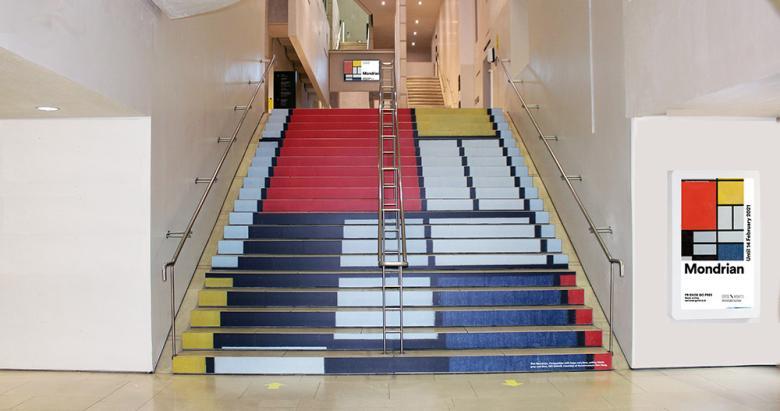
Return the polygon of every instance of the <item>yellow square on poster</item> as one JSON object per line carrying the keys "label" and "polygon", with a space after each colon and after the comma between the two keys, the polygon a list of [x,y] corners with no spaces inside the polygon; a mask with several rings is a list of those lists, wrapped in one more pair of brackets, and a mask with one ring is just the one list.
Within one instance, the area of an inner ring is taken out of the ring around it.
{"label": "yellow square on poster", "polygon": [[360,60],[353,60],[353,67],[361,67],[362,65],[362,61]]}
{"label": "yellow square on poster", "polygon": [[728,180],[718,180],[717,195],[719,205],[740,205],[744,204],[744,180],[738,180],[730,181]]}

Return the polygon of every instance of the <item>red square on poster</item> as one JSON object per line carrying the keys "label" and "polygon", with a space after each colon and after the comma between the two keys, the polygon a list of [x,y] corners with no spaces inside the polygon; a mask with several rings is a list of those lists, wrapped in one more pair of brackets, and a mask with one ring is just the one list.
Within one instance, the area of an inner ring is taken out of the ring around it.
{"label": "red square on poster", "polygon": [[350,60],[345,60],[343,63],[343,74],[352,74],[352,61]]}
{"label": "red square on poster", "polygon": [[717,186],[715,181],[681,181],[681,195],[682,209],[681,214],[682,230],[717,230]]}

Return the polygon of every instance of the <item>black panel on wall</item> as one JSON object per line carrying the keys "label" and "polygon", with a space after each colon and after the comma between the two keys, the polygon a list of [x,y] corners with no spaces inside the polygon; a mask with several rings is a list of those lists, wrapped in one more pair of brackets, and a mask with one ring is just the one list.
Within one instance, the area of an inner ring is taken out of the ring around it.
{"label": "black panel on wall", "polygon": [[297,72],[293,71],[278,71],[274,73],[274,108],[296,108],[296,94]]}

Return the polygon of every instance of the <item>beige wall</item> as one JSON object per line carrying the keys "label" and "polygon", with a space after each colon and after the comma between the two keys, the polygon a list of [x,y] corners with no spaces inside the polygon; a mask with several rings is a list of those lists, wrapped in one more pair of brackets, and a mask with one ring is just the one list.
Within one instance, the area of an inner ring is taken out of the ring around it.
{"label": "beige wall", "polygon": [[[517,86],[530,104],[540,104],[542,109],[533,111],[546,134],[559,136],[561,141],[552,143],[568,174],[583,175],[584,182],[574,182],[597,225],[613,227],[614,234],[605,236],[612,253],[626,262],[627,277],[616,282],[614,328],[631,364],[648,364],[633,358],[646,356],[653,345],[639,345],[637,339],[649,332],[669,332],[632,316],[636,310],[651,309],[641,301],[634,301],[632,296],[639,285],[634,284],[634,244],[647,241],[633,231],[630,191],[631,137],[630,116],[686,109],[706,114],[717,98],[719,114],[746,114],[779,102],[777,90],[780,53],[774,41],[780,28],[777,2],[768,0],[679,2],[668,0],[627,2],[618,0],[534,0],[494,1],[477,0],[477,39],[474,49],[476,97],[483,96],[482,48],[490,42],[509,63],[510,77],[525,81]],[[526,141],[553,198],[602,305],[608,303],[608,265],[560,176],[520,107],[500,67],[494,66],[492,84],[494,106],[507,108],[519,123]],[[670,367],[684,363],[670,360]],[[746,104],[756,110],[744,111]]]}
{"label": "beige wall", "polygon": [[0,120],[0,276],[0,323],[4,336],[0,341],[0,369],[150,371],[152,366],[152,346],[149,271],[151,246],[150,201],[151,126],[149,117]]}
{"label": "beige wall", "polygon": [[[451,107],[458,107],[459,103],[464,107],[475,107],[474,97],[475,71],[474,53],[475,43],[475,10],[473,1],[443,0],[436,25],[436,33],[433,48],[438,47],[438,56],[433,56],[437,74],[441,79],[444,94],[445,104]],[[458,80],[459,76],[461,84],[458,91]]]}
{"label": "beige wall", "polygon": [[[253,89],[246,84],[250,80],[257,80],[264,66],[258,62],[266,55],[264,0],[247,0],[213,13],[171,21],[150,2],[102,0],[63,3],[56,0],[32,0],[22,2],[0,2],[1,47],[132,109],[140,115],[151,117],[150,176],[137,175],[151,185],[151,250],[146,269],[138,274],[146,277],[147,287],[137,298],[150,300],[149,346],[136,348],[145,350],[146,362],[136,364],[137,371],[150,371],[159,356],[169,328],[168,284],[161,283],[160,272],[163,262],[170,258],[177,240],[165,239],[165,232],[182,230],[205,187],[193,183],[195,177],[206,177],[213,170],[224,148],[216,139],[231,133],[241,112],[233,112],[233,105],[246,104]],[[215,219],[229,180],[223,179],[218,181],[177,267],[177,293],[181,299]],[[261,95],[240,136],[238,146],[245,145],[261,113],[265,96]],[[230,156],[223,172],[230,175],[237,165],[239,149]],[[104,361],[104,370],[117,369],[109,356]],[[123,155],[114,149],[104,148],[106,156]],[[121,313],[117,311],[118,321],[122,321]]]}
{"label": "beige wall", "polygon": [[[559,136],[560,141],[551,143],[565,167],[567,174],[582,175],[583,182],[573,182],[597,226],[613,228],[614,234],[604,236],[612,253],[626,262],[627,276],[616,281],[614,326],[619,341],[631,361],[632,328],[631,313],[632,272],[630,192],[630,161],[629,122],[625,115],[625,98],[623,81],[622,0],[594,0],[590,11],[588,1],[551,0],[531,0],[527,2],[512,2],[511,7],[523,7],[517,13],[503,12],[496,14],[508,21],[510,16],[528,22],[527,33],[508,39],[509,23],[496,23],[494,34],[500,36],[498,51],[503,58],[513,57],[509,65],[512,77],[524,80],[518,87],[530,104],[540,104],[542,109],[533,111],[546,134]],[[496,67],[494,79],[494,106],[507,108],[519,124],[527,145],[538,167],[596,294],[604,308],[609,302],[609,266],[559,173],[506,82],[506,75]],[[527,61],[523,61],[525,53],[511,54],[516,42],[527,41]]]}
{"label": "beige wall", "polygon": [[[749,88],[733,95],[711,100],[703,96],[738,85],[757,81],[780,74],[780,1],[774,0],[656,0],[652,1],[634,1],[625,3],[625,66],[628,115],[632,117],[665,113],[669,110],[681,108],[703,112],[713,111],[724,114],[737,110],[751,99],[767,100],[760,87]],[[771,104],[775,114],[779,114],[778,100],[766,102]],[[759,107],[754,107],[755,113],[759,113]]]}
{"label": "beige wall", "polygon": [[323,2],[319,0],[314,1],[306,0],[290,0],[288,4],[288,36],[294,47],[304,69],[311,80],[318,97],[324,104],[328,104],[329,83],[328,72],[329,63],[328,52],[330,45],[330,30]]}
{"label": "beige wall", "polygon": [[413,77],[434,77],[434,67],[432,62],[407,62],[407,68],[408,76]]}

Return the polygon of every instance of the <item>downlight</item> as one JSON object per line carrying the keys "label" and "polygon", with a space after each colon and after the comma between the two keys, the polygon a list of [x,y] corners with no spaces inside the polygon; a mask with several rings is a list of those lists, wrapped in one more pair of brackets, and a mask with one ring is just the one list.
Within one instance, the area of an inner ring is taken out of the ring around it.
{"label": "downlight", "polygon": [[55,112],[60,110],[60,108],[59,107],[49,106],[39,106],[35,108],[39,111],[48,112]]}

